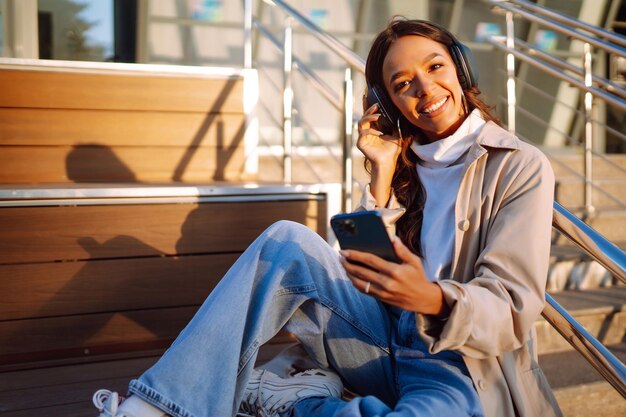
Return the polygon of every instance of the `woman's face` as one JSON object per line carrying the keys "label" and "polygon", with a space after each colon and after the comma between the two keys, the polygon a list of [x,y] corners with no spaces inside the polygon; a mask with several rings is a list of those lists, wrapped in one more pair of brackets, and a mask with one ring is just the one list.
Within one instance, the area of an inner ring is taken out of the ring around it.
{"label": "woman's face", "polygon": [[446,46],[428,38],[410,35],[399,38],[391,46],[384,60],[382,74],[385,85],[391,99],[408,121],[420,128],[431,141],[439,139],[450,135],[461,125],[464,119],[462,100],[462,89],[458,80],[455,66]]}

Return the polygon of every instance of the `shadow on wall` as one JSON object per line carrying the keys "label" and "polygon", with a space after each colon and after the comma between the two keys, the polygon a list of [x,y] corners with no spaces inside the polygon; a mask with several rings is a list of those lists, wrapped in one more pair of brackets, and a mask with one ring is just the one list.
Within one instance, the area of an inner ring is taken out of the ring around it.
{"label": "shadow on wall", "polygon": [[12,280],[0,280],[0,291],[6,295],[5,311],[9,313],[0,329],[0,364],[26,362],[50,359],[73,358],[116,352],[126,352],[167,347],[245,248],[269,225],[280,218],[307,223],[306,210],[291,210],[291,203],[255,202],[255,208],[237,203],[203,204],[147,204],[136,206],[78,207],[64,208],[68,221],[50,228],[51,240],[46,244],[46,233],[37,235],[38,226],[25,218],[23,224],[14,224],[10,229],[35,228],[32,232],[43,246],[67,247],[75,258],[13,266]]}
{"label": "shadow on wall", "polygon": [[123,163],[110,147],[99,144],[86,144],[84,145],[74,145],[66,158],[66,173],[69,180],[79,183],[86,182],[138,182],[137,178],[130,168]]}

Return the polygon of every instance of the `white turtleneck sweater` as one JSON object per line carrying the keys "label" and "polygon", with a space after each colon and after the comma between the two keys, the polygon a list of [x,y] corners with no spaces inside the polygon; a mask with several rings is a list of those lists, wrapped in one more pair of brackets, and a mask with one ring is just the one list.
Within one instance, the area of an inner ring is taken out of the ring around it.
{"label": "white turtleneck sweater", "polygon": [[454,210],[463,170],[465,155],[485,123],[479,111],[475,109],[454,134],[447,137],[425,145],[420,145],[415,142],[411,145],[411,149],[416,153],[420,160],[416,168],[419,177],[426,191],[426,203],[424,209],[421,236],[421,243],[424,269],[427,277],[432,281],[450,278],[452,258],[454,247],[455,215]]}

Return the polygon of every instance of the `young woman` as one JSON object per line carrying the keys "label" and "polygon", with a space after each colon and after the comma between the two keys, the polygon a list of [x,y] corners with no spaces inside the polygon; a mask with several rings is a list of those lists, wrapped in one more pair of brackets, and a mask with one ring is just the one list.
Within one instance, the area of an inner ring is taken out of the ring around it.
{"label": "young woman", "polygon": [[[366,252],[342,251],[338,254],[309,229],[291,222],[278,222],[261,235],[237,261],[162,358],[130,386],[130,397],[120,403],[119,395],[101,389],[93,398],[103,417],[223,417],[235,415],[316,416],[447,416],[528,417],[561,415],[537,362],[533,324],[543,308],[549,254],[554,178],[548,162],[540,152],[502,129],[483,103],[465,49],[446,29],[425,21],[396,19],[375,39],[367,61],[366,80],[383,104],[367,105],[359,124],[358,146],[370,165],[371,178],[360,208],[381,210],[401,264],[391,263]],[[253,369],[258,348],[283,328],[294,334],[317,369],[281,376],[267,370]],[[348,401],[341,397],[343,385],[357,395]]]}

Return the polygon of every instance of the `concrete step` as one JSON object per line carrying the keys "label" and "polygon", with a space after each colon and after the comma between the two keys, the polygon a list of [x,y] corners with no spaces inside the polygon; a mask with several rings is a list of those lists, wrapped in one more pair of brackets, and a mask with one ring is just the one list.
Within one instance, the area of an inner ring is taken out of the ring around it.
{"label": "concrete step", "polygon": [[[551,161],[553,169],[557,178],[574,178],[578,176],[584,175],[584,156],[580,150],[557,150],[544,148],[543,150]],[[597,156],[592,157],[592,170],[593,178],[602,179],[623,179],[626,175],[626,154],[605,154],[601,157]]]}
{"label": "concrete step", "polygon": [[[538,339],[539,362],[553,390],[565,417],[621,417],[626,416],[626,400],[575,350],[542,318],[536,324]],[[616,285],[611,287],[582,290],[559,291],[551,294],[570,314],[601,342],[622,362],[626,362],[626,286]]]}
{"label": "concrete step", "polygon": [[[626,416],[626,400],[580,355],[574,351],[563,352],[540,355],[539,362],[552,388],[565,417],[621,417]],[[621,343],[616,345],[608,346],[609,350],[624,363],[626,359],[626,343]]]}
{"label": "concrete step", "polygon": [[[600,209],[608,210],[609,209],[620,209],[624,210],[626,207],[626,177],[619,179],[594,179],[594,183],[601,189],[592,188],[591,197],[592,205]],[[556,183],[555,199],[561,204],[568,208],[578,208],[583,207],[585,203],[584,198],[584,180],[580,178],[557,178]]]}
{"label": "concrete step", "polygon": [[[564,239],[561,239],[562,243],[554,244],[551,249],[551,261],[546,288],[548,291],[555,292],[566,290],[581,290],[608,287],[618,284],[618,280],[605,268],[580,249]],[[623,250],[626,248],[626,242],[613,242]]]}
{"label": "concrete step", "polygon": [[[596,231],[614,244],[619,246],[626,242],[626,210],[609,210],[602,208],[598,208],[595,215],[591,219],[587,219],[586,223]],[[583,211],[576,207],[564,207],[580,218],[584,218]],[[559,237],[554,243],[561,244],[565,244],[570,241],[564,237]]]}
{"label": "concrete step", "polygon": [[[552,293],[553,298],[596,338],[604,345],[618,345],[626,341],[626,285],[616,285],[611,287],[585,290],[571,290]],[[538,340],[538,353],[542,355],[572,351],[572,347],[551,325],[541,317],[535,324]]]}
{"label": "concrete step", "polygon": [[575,386],[561,388],[554,390],[555,397],[562,410],[564,417],[622,417],[626,416],[626,400],[611,386],[606,382],[596,382],[594,383],[573,385]]}

